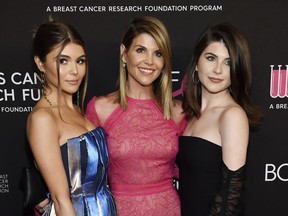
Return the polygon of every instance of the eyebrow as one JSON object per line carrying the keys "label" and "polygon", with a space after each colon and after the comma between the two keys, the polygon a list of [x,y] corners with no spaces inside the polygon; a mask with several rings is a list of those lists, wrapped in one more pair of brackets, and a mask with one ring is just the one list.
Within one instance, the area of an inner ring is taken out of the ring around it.
{"label": "eyebrow", "polygon": [[[140,47],[146,49],[148,48],[144,46],[139,44],[137,44],[133,47]],[[157,49],[153,52],[159,52],[157,51],[161,52],[160,48]]]}
{"label": "eyebrow", "polygon": [[[62,57],[71,58],[69,55],[60,54],[59,57]],[[84,54],[80,56],[79,55],[78,59],[81,58],[85,57],[86,59],[86,55]],[[56,58],[57,58],[57,57],[56,56]]]}
{"label": "eyebrow", "polygon": [[[217,55],[211,52],[206,52],[208,53],[204,53],[204,55],[212,55],[216,57],[219,57]],[[231,57],[227,57],[229,58],[225,58],[225,60],[228,60],[229,59],[230,61]]]}
{"label": "eyebrow", "polygon": [[217,55],[211,52],[207,52],[203,54],[206,55],[210,55],[217,56]]}
{"label": "eyebrow", "polygon": [[140,44],[135,44],[134,47],[141,47],[146,49],[146,47]]}
{"label": "eyebrow", "polygon": [[86,58],[86,57],[85,53],[84,55],[77,57],[80,58],[84,58],[82,57]]}

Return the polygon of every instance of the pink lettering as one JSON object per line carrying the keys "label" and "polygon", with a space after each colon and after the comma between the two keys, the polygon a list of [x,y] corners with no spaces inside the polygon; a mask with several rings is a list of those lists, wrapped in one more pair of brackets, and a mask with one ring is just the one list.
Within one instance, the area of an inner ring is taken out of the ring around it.
{"label": "pink lettering", "polygon": [[278,69],[274,70],[274,65],[271,65],[271,75],[270,92],[270,96],[273,98],[279,97],[281,98],[288,97],[288,65],[286,65],[286,70],[281,69],[281,65],[278,65]]}

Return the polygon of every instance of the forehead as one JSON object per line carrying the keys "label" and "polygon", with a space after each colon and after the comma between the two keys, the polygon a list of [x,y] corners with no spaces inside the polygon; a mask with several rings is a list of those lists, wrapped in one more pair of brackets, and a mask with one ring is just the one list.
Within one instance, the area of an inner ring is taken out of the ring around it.
{"label": "forehead", "polygon": [[75,54],[79,55],[79,54],[83,55],[85,52],[84,53],[84,49],[81,45],[74,43],[71,42],[67,44],[62,51],[61,54],[69,53],[71,55]]}
{"label": "forehead", "polygon": [[138,35],[133,39],[132,44],[135,45],[149,45],[158,47],[158,46],[155,40],[150,34],[146,33],[142,33]]}
{"label": "forehead", "polygon": [[212,42],[207,46],[203,52],[203,54],[210,53],[212,53],[218,56],[222,56],[227,58],[229,57],[229,53],[227,48],[224,42],[220,41],[221,42]]}
{"label": "forehead", "polygon": [[62,55],[72,56],[76,56],[85,55],[85,53],[84,49],[81,45],[74,43],[70,42],[64,46],[63,50],[61,52],[62,47],[61,45],[55,46],[52,50],[48,55],[47,57],[52,56],[50,57],[55,57],[59,55],[59,52]]}

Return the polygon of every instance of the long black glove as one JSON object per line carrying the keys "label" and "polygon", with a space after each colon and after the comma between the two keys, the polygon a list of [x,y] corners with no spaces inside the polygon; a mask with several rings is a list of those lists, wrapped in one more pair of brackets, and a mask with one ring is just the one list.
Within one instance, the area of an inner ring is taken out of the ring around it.
{"label": "long black glove", "polygon": [[245,165],[238,169],[239,170],[233,171],[229,170],[227,166],[223,162],[222,167],[222,173],[221,184],[218,192],[211,207],[209,216],[238,216],[242,214],[243,208],[244,185],[245,169]]}

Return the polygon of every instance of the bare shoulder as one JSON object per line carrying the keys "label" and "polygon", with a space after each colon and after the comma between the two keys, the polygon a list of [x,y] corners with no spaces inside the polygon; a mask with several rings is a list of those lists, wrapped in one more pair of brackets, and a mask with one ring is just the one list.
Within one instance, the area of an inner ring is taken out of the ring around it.
{"label": "bare shoulder", "polygon": [[220,117],[220,132],[221,136],[222,150],[223,158],[224,162],[230,170],[237,170],[245,164],[249,137],[249,128],[248,119],[243,109],[238,105],[233,105],[225,108],[222,113]]}
{"label": "bare shoulder", "polygon": [[106,120],[116,108],[119,104],[117,99],[118,97],[118,92],[113,92],[109,94],[104,96],[100,96],[96,98],[95,103],[95,108],[101,122],[104,123]]}
{"label": "bare shoulder", "polygon": [[95,107],[97,110],[106,109],[104,110],[111,109],[116,108],[116,107],[118,104],[117,98],[118,96],[117,92],[113,92],[107,95],[97,97],[95,101]]}
{"label": "bare shoulder", "polygon": [[[52,111],[52,109],[48,108],[43,108],[39,107],[41,108],[35,108],[29,115],[27,121],[26,131],[27,133],[27,137],[31,146],[39,145],[39,142],[44,143],[44,141],[42,140],[48,141],[52,139],[53,138],[57,139],[59,135],[58,125],[57,124],[57,118],[54,113],[54,112],[58,112],[56,110]],[[57,143],[59,142],[54,142]]]}
{"label": "bare shoulder", "polygon": [[32,125],[41,125],[46,126],[52,124],[56,124],[55,117],[51,110],[52,109],[45,108],[41,108],[42,107],[38,108],[34,108],[32,112],[29,115],[27,121],[27,126]]}
{"label": "bare shoulder", "polygon": [[240,135],[244,138],[249,132],[249,125],[247,116],[243,109],[238,105],[233,105],[225,108],[221,114],[219,120],[219,127],[220,133],[222,137],[232,137],[232,139],[233,139]]}
{"label": "bare shoulder", "polygon": [[182,106],[182,102],[181,100],[173,99],[173,120],[178,124],[183,118],[185,114],[183,112]]}
{"label": "bare shoulder", "polygon": [[220,123],[224,124],[225,125],[231,125],[228,123],[235,123],[239,124],[240,123],[244,124],[248,123],[248,119],[246,114],[244,110],[238,105],[231,105],[224,109],[220,117]]}

